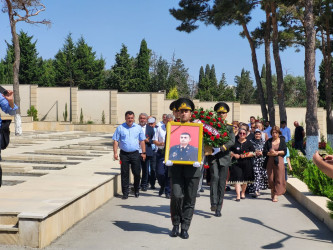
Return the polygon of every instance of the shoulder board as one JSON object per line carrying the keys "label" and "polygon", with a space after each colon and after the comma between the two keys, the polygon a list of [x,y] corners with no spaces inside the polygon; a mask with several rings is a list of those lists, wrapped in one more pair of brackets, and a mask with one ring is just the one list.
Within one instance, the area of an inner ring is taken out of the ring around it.
{"label": "shoulder board", "polygon": [[234,126],[232,124],[228,123],[227,124],[227,125],[232,126]]}

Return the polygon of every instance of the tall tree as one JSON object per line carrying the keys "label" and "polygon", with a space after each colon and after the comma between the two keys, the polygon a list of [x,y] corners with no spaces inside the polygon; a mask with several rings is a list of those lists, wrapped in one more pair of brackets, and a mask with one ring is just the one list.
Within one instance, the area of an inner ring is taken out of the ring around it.
{"label": "tall tree", "polygon": [[217,88],[215,91],[217,93],[216,100],[217,101],[236,101],[235,92],[235,88],[232,86],[228,86],[228,84],[226,80],[225,73],[222,73],[222,76]]}
{"label": "tall tree", "polygon": [[176,87],[180,97],[189,97],[190,94],[189,89],[188,83],[189,79],[188,68],[186,68],[181,59],[175,59],[175,58],[174,54],[172,60],[169,70],[168,84],[170,88]]}
{"label": "tall tree", "polygon": [[167,60],[164,59],[160,56],[155,65],[154,71],[151,74],[151,84],[150,91],[156,92],[160,90],[164,90],[169,91],[168,80],[169,66]]}
{"label": "tall tree", "polygon": [[277,83],[278,89],[277,89],[279,109],[280,121],[286,121],[287,123],[287,115],[285,105],[284,87],[283,76],[282,65],[279,51],[278,22],[277,14],[276,7],[277,9],[276,1],[271,1],[271,6],[270,4],[272,14],[272,18],[273,36],[272,40],[273,42],[273,52],[274,58],[277,77]]}
{"label": "tall tree", "polygon": [[77,85],[81,89],[96,89],[100,88],[103,84],[104,80],[103,72],[105,65],[105,60],[102,58],[96,60],[96,53],[92,49],[85,41],[83,37],[80,37],[76,45],[75,52],[75,57],[76,71],[75,78]]}
{"label": "tall tree", "polygon": [[75,45],[73,41],[71,33],[69,33],[65,40],[65,42],[62,49],[58,51],[58,52],[55,56],[54,67],[56,74],[55,80],[57,86],[77,86],[77,84],[74,78],[76,73],[77,67],[77,66],[75,58],[75,49],[76,51]]}
{"label": "tall tree", "polygon": [[137,64],[135,68],[135,86],[136,91],[142,92],[146,92],[150,91],[149,87],[150,87],[149,63],[150,57],[150,51],[147,46],[147,43],[144,38],[141,42],[140,49],[137,59]]}
{"label": "tall tree", "polygon": [[236,88],[236,98],[243,104],[248,104],[252,103],[252,96],[254,92],[253,82],[250,77],[250,71],[245,71],[245,69],[242,69],[241,74],[240,76],[236,76],[235,78]]}
{"label": "tall tree", "polygon": [[304,62],[305,80],[307,88],[307,98],[306,121],[306,126],[307,144],[306,151],[308,159],[311,159],[313,155],[318,148],[318,130],[319,128],[317,116],[317,89],[315,75],[315,63],[316,35],[314,25],[313,0],[304,0],[304,6],[305,4],[304,13],[305,41],[305,60]]}
{"label": "tall tree", "polygon": [[[33,36],[30,36],[26,33],[21,30],[19,34],[20,55],[20,59],[19,80],[20,84],[36,84],[40,78],[41,72],[40,68],[38,64],[38,53],[36,47],[36,41],[32,42]],[[5,63],[11,65],[11,69],[14,62],[14,48],[13,44],[7,43],[7,54],[5,58]],[[10,82],[14,81],[10,78]]]}
{"label": "tall tree", "polygon": [[116,54],[115,59],[115,63],[112,67],[111,70],[110,77],[107,81],[107,88],[119,90],[117,91],[121,92],[125,92],[132,91],[133,87],[133,67],[131,58],[127,51],[127,47],[123,44],[122,43],[122,47],[119,53]]}
{"label": "tall tree", "polygon": [[243,33],[249,43],[251,50],[253,68],[254,72],[259,95],[260,102],[263,118],[267,120],[267,111],[265,99],[259,72],[256,51],[256,45],[248,29],[247,24],[251,19],[250,12],[255,8],[258,3],[257,1],[247,1],[243,0],[239,1],[222,0],[218,1],[202,0],[181,0],[179,3],[180,9],[170,9],[170,13],[178,20],[182,22],[177,28],[177,30],[182,31],[191,32],[198,28],[197,21],[201,21],[207,24],[212,24],[219,29],[224,26],[233,24],[240,25],[243,29]]}
{"label": "tall tree", "polygon": [[14,102],[18,107],[15,117],[15,135],[21,135],[22,131],[20,109],[19,79],[20,57],[20,50],[18,34],[16,32],[16,26],[17,22],[23,21],[32,24],[37,23],[46,24],[50,24],[49,20],[36,21],[32,21],[31,17],[37,16],[39,13],[45,10],[45,6],[41,2],[40,0],[5,0],[4,5],[3,11],[8,13],[9,20],[10,24],[12,37],[14,48],[14,53],[15,57],[13,65],[13,84],[14,98]]}

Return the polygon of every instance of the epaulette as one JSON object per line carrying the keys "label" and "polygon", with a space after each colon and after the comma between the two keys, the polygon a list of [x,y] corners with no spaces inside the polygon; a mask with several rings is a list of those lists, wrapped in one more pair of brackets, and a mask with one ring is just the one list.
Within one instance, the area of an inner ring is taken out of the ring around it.
{"label": "epaulette", "polygon": [[232,124],[228,123],[227,124],[227,125],[232,126],[234,126]]}

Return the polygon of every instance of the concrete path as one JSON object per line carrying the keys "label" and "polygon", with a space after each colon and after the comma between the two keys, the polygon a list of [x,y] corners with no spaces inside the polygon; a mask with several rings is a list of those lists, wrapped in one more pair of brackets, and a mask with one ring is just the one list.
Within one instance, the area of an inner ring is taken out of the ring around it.
{"label": "concrete path", "polygon": [[190,237],[187,241],[180,238],[172,238],[168,236],[171,226],[169,210],[169,200],[157,196],[157,190],[149,190],[138,198],[131,197],[127,200],[123,200],[118,197],[114,198],[80,222],[45,249],[61,249],[248,249],[300,249],[304,250],[323,249],[333,249],[333,233],[321,222],[301,206],[289,195],[281,196],[278,203],[272,203],[269,199],[270,195],[268,191],[264,192],[258,199],[248,198],[239,202],[235,202],[234,190],[227,192],[221,218],[216,218],[209,210],[209,189],[205,186],[205,191],[197,201],[195,212],[189,232]]}

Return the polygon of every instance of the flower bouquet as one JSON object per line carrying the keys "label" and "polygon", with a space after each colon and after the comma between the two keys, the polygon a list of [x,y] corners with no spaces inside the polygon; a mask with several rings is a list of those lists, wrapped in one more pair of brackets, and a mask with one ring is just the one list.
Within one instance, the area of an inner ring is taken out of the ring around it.
{"label": "flower bouquet", "polygon": [[192,115],[192,122],[199,122],[203,123],[203,135],[205,155],[209,155],[213,153],[213,148],[218,148],[230,140],[229,134],[227,128],[226,121],[224,121],[219,117],[215,116],[212,110],[205,110],[203,108],[195,109]]}

